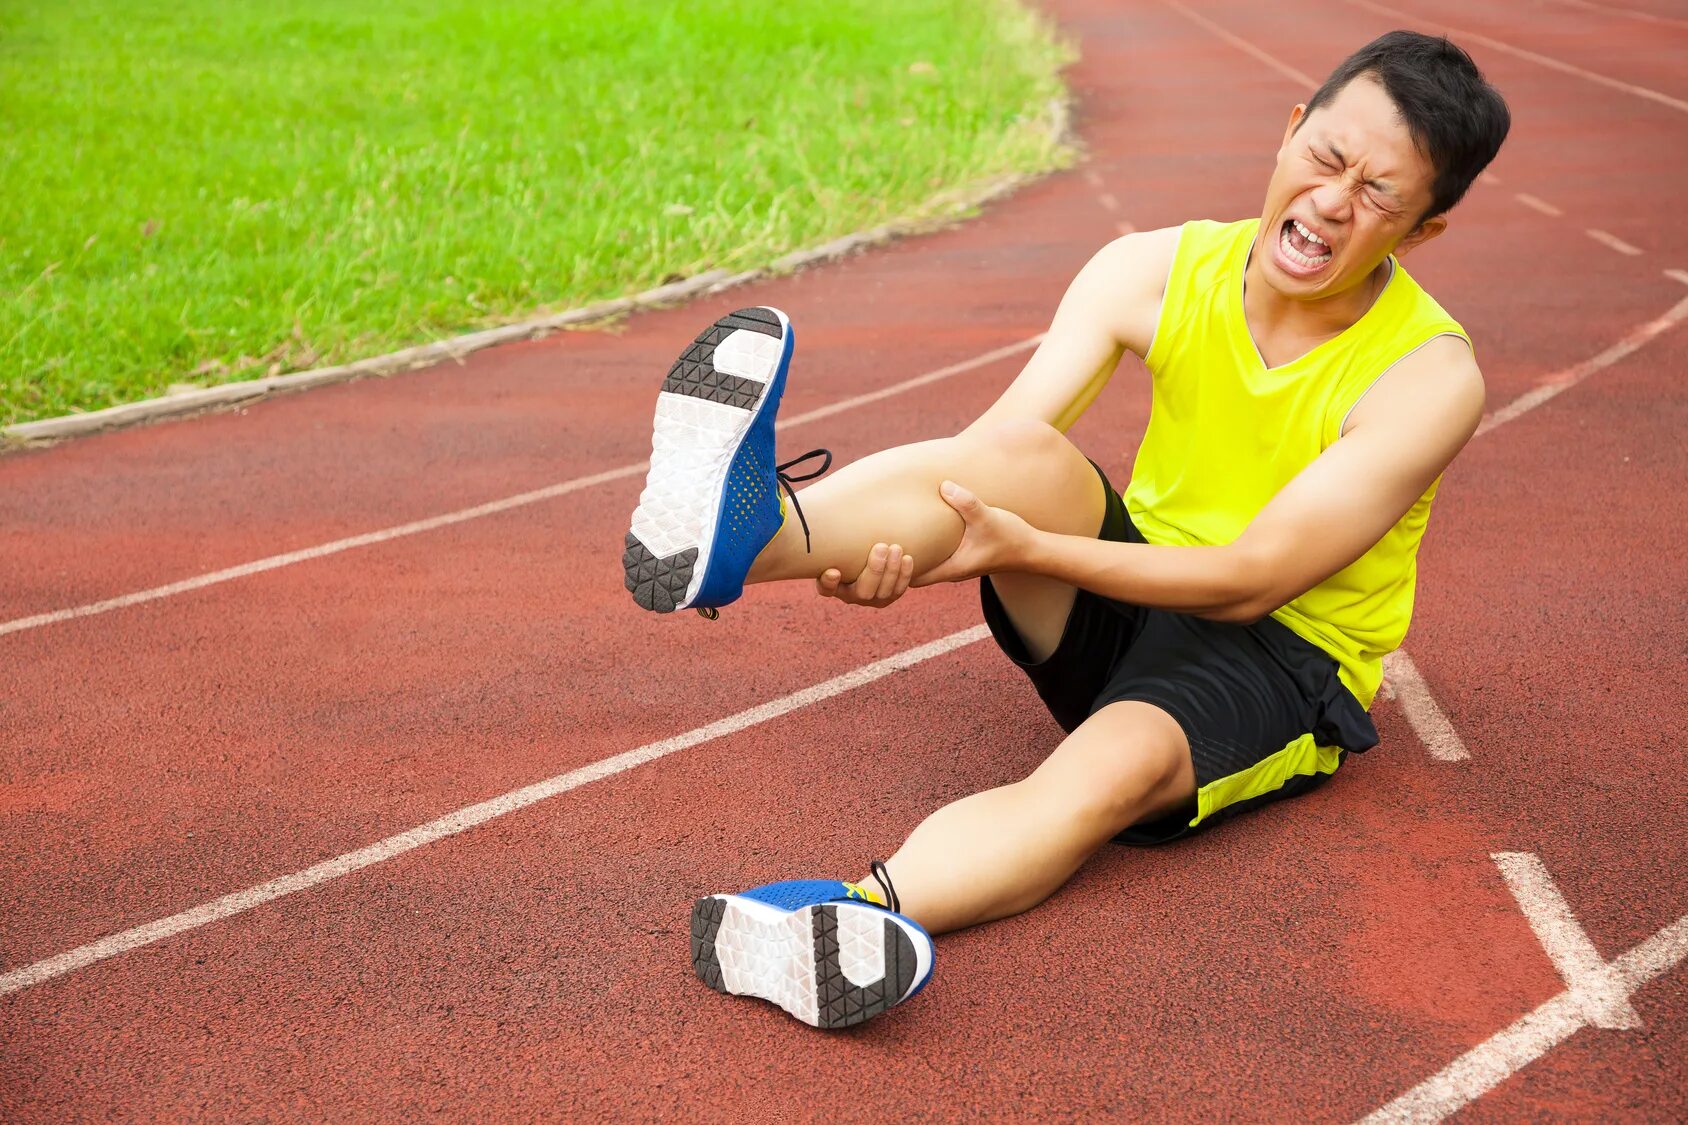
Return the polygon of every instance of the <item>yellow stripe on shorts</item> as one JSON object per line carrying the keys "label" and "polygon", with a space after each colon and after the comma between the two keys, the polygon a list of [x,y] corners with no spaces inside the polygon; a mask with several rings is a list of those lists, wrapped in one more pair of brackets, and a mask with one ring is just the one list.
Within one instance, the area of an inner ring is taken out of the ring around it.
{"label": "yellow stripe on shorts", "polygon": [[1340,749],[1318,745],[1312,734],[1306,734],[1247,769],[1218,779],[1203,786],[1197,791],[1197,813],[1190,823],[1192,827],[1221,810],[1268,794],[1280,788],[1293,777],[1335,773],[1340,760]]}

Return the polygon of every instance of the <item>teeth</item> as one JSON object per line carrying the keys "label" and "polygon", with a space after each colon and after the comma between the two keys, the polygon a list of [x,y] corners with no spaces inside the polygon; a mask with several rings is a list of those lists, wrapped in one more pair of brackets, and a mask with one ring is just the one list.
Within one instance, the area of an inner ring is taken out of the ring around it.
{"label": "teeth", "polygon": [[1317,268],[1330,261],[1330,254],[1326,253],[1317,258],[1310,257],[1296,249],[1290,241],[1288,231],[1284,231],[1280,237],[1280,248],[1288,258],[1307,268]]}
{"label": "teeth", "polygon": [[1301,233],[1303,237],[1317,245],[1324,246],[1328,249],[1330,245],[1308,228],[1301,221],[1292,219],[1292,222],[1297,231]]}

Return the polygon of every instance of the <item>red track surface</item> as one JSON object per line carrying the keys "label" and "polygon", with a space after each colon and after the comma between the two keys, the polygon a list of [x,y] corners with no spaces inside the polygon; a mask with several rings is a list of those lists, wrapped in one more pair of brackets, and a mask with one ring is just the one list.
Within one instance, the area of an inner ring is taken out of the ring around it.
{"label": "red track surface", "polygon": [[[756,1002],[717,998],[689,976],[685,921],[692,896],[791,875],[856,872],[939,802],[1023,774],[1057,737],[1026,686],[986,643],[971,645],[880,682],[580,788],[360,872],[0,996],[0,1113],[7,1117],[685,1114],[706,1117],[1097,1113],[1149,1118],[1358,1118],[1407,1090],[1564,988],[1489,855],[1536,852],[1603,957],[1610,960],[1687,914],[1683,676],[1688,330],[1674,326],[1566,393],[1475,441],[1449,476],[1427,546],[1411,654],[1472,756],[1433,762],[1393,706],[1378,707],[1384,743],[1319,793],[1161,851],[1107,850],[1060,896],[1033,914],[943,940],[935,984],[918,1002],[852,1034],[821,1036]],[[128,607],[0,636],[0,968],[9,971],[363,846],[459,808],[751,707],[976,623],[971,590],[928,590],[890,614],[819,605],[804,590],[761,591],[715,624],[640,614],[619,587],[619,542],[641,473],[517,509]],[[629,323],[621,333],[576,333],[484,354],[461,366],[342,387],[0,459],[0,622],[52,612],[640,462],[655,378],[700,321],[733,304],[778,303],[800,331],[787,417],[1018,342],[1042,330],[1065,281],[1116,228],[1252,215],[1297,84],[1172,7],[1071,1],[1053,7],[1084,53],[1072,74],[1089,160],[957,229]],[[1679,220],[1688,114],[1474,44],[1517,118],[1508,150],[1413,270],[1473,332],[1497,408],[1673,309],[1687,296],[1688,233]],[[1642,1030],[1582,1030],[1463,1111],[1470,1118],[1656,1119],[1681,1112],[1688,1090],[1688,968],[1677,965],[1634,993]],[[1582,8],[1400,0],[1435,20],[1681,99],[1688,29]],[[845,458],[962,425],[1018,370],[1019,355],[787,432],[787,449],[827,444]],[[1202,2],[1200,14],[1295,70],[1317,75],[1392,20],[1351,4],[1295,0],[1288,8]],[[1144,381],[1128,368],[1074,436],[1122,480],[1147,406]],[[1592,226],[1643,251],[1622,255],[1584,234]]]}

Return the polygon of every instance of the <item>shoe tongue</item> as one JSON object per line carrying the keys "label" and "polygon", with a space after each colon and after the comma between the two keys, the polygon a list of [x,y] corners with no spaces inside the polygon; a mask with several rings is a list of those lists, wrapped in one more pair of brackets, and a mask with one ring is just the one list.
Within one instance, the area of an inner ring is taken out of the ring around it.
{"label": "shoe tongue", "polygon": [[847,882],[843,884],[847,891],[847,898],[864,901],[883,907],[888,905],[881,893],[866,885]]}

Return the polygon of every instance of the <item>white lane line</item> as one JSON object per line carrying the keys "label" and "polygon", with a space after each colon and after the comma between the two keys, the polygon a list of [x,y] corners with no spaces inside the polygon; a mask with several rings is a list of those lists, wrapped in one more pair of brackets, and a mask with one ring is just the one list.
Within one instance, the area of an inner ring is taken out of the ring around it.
{"label": "white lane line", "polygon": [[1638,248],[1603,230],[1592,228],[1587,228],[1584,233],[1592,239],[1622,254],[1629,256],[1639,256],[1644,252]]}
{"label": "white lane line", "polygon": [[1544,215],[1551,217],[1562,217],[1564,213],[1561,209],[1529,193],[1519,192],[1515,194],[1515,199],[1522,204]]}
{"label": "white lane line", "polygon": [[825,418],[876,402],[989,365],[1018,353],[1033,349],[1041,343],[1045,334],[1041,333],[1034,336],[937,370],[896,383],[884,388],[850,397],[804,413],[780,419],[776,424],[776,429],[784,429]]}
{"label": "white lane line", "polygon": [[1688,298],[1684,298],[1661,316],[1636,328],[1621,340],[1595,356],[1545,378],[1537,386],[1483,419],[1474,436],[1479,436],[1522,415],[1570,389],[1594,374],[1631,354],[1688,317]]}
{"label": "white lane line", "polygon": [[0,975],[0,996],[16,992],[109,958],[242,913],[263,904],[332,881],[587,784],[623,772],[681,750],[739,732],[860,687],[978,641],[990,634],[983,625],[963,630],[847,672],[839,676],[681,734],[633,749],[456,811],[370,845],[153,922],[147,923]]}
{"label": "white lane line", "polygon": [[[1260,61],[1292,81],[1302,84],[1310,90],[1317,90],[1319,84],[1285,62],[1217,24],[1175,0],[1160,0],[1192,23],[1203,27],[1246,54]],[[1525,206],[1551,218],[1562,218],[1566,213],[1547,201],[1523,190],[1513,196]],[[1589,235],[1620,253],[1642,253],[1629,244],[1602,231],[1587,231]],[[1479,178],[1498,185],[1502,178],[1486,169]],[[1371,7],[1382,12],[1393,12],[1393,8],[1384,8],[1357,0],[1344,0],[1345,3],[1362,3],[1362,7]],[[1480,35],[1467,35],[1467,39],[1480,39]],[[1499,49],[1508,49],[1502,44],[1493,44]],[[1395,12],[1406,20],[1404,12]]]}
{"label": "white lane line", "polygon": [[1168,7],[1227,43],[1249,55],[1290,80],[1310,89],[1316,89],[1319,83],[1304,73],[1271,55],[1247,40],[1234,34],[1206,17],[1192,10],[1176,0],[1162,0]]}
{"label": "white lane line", "polygon": [[1614,966],[1601,957],[1536,853],[1492,853],[1504,880],[1566,987],[1582,1002],[1585,1017],[1592,1026],[1605,1029],[1636,1029],[1642,1023]]}
{"label": "white lane line", "polygon": [[637,474],[649,468],[646,462],[614,469],[464,509],[249,562],[172,583],[76,607],[39,614],[0,623],[0,636],[157,600],[279,568],[436,529],[517,508]]}
{"label": "white lane line", "polygon": [[1481,180],[1492,185],[1499,186],[1502,184],[1502,180],[1489,170],[1485,170],[1480,175]]}
{"label": "white lane line", "polygon": [[1111,212],[1117,212],[1119,208],[1117,197],[1107,191],[1103,191],[1098,194],[1099,200],[1105,209]]}
{"label": "white lane line", "polygon": [[[1495,1087],[1567,1039],[1588,1022],[1583,999],[1567,989],[1459,1057],[1449,1065],[1364,1118],[1359,1125],[1397,1125],[1440,1122]],[[1688,958],[1688,914],[1621,956],[1613,964],[1628,994]]]}
{"label": "white lane line", "polygon": [[[275,569],[434,530],[541,502],[646,472],[649,462],[638,462],[460,510],[261,559],[171,583],[75,607],[0,622],[0,636],[38,628],[166,598]],[[891,397],[984,366],[1036,346],[1044,336],[1039,335],[874,391],[853,396],[805,413],[781,419],[777,427],[782,429],[811,422]]]}
{"label": "white lane line", "polygon": [[1494,50],[1530,61],[1542,66],[1642,98],[1688,114],[1688,102],[1660,92],[1616,79],[1467,30],[1456,28],[1437,19],[1421,16],[1367,0],[1343,0],[1347,4],[1413,23],[1434,26],[1458,40],[1480,43]]}
{"label": "white lane line", "polygon": [[1688,271],[1677,269],[1667,269],[1663,271],[1664,275],[1683,284],[1688,285]]}
{"label": "white lane line", "polygon": [[1419,671],[1404,650],[1397,650],[1384,658],[1385,682],[1389,687],[1393,698],[1433,758],[1440,761],[1458,761],[1470,759],[1469,752],[1448,717],[1437,703]]}
{"label": "white lane line", "polygon": [[1571,6],[1598,13],[1630,18],[1672,27],[1682,30],[1688,30],[1688,21],[1678,19],[1640,10],[1593,3],[1588,0],[1554,0],[1559,4]]}

